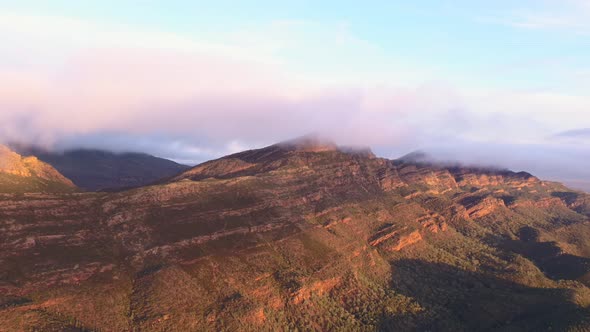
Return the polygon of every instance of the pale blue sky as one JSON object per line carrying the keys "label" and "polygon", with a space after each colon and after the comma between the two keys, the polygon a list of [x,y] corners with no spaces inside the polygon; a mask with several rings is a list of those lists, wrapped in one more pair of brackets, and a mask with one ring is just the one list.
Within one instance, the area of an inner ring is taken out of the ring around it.
{"label": "pale blue sky", "polygon": [[[561,167],[555,160],[580,160],[580,169],[590,169],[586,147],[590,140],[590,37],[590,0],[466,1],[147,1],[0,0],[0,129],[0,140],[22,140],[50,146],[79,144],[141,150],[173,158],[198,162],[245,148],[256,147],[314,131],[322,132],[344,144],[370,145],[388,158],[417,148],[444,151],[458,150],[452,157],[474,156],[474,147],[485,147],[476,159],[524,169],[551,163],[553,172]],[[571,171],[571,179],[590,178],[590,173]],[[587,134],[567,137],[558,133],[574,130]]]}
{"label": "pale blue sky", "polygon": [[[590,23],[584,20],[590,17],[590,6],[587,1],[409,1],[258,1],[90,1],[55,0],[48,1],[1,1],[1,9],[24,14],[67,17],[106,23],[110,22],[148,29],[175,33],[198,40],[204,37],[211,39],[229,32],[261,26],[276,21],[289,20],[310,22],[323,27],[345,26],[352,35],[379,49],[384,55],[410,66],[425,68],[443,79],[485,87],[495,86],[574,93],[584,93],[588,87],[590,68],[586,59],[590,58]],[[284,55],[298,68],[315,68],[314,59],[294,59]]]}

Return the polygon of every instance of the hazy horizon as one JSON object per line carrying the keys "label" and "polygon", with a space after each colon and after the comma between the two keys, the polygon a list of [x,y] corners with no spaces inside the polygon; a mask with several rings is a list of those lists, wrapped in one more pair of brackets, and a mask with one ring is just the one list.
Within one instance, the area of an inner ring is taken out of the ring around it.
{"label": "hazy horizon", "polygon": [[84,148],[142,152],[186,163],[193,164],[243,150],[267,145],[313,132],[320,132],[342,145],[370,146],[380,157],[396,158],[415,150],[424,150],[439,159],[528,171],[542,178],[561,181],[573,187],[590,191],[590,68],[587,64],[590,48],[586,41],[590,32],[590,2],[583,0],[509,2],[458,1],[452,4],[433,1],[373,1],[359,5],[328,1],[312,5],[306,2],[277,3],[266,1],[205,3],[200,1],[134,2],[92,2],[53,1],[47,4],[27,0],[12,4],[0,3],[0,34],[5,42],[0,47],[0,142],[19,142],[57,149]]}

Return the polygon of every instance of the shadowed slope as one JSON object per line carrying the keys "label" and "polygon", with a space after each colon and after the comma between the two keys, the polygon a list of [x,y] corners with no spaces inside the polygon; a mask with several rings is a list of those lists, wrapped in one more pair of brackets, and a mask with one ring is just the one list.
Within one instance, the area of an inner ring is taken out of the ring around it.
{"label": "shadowed slope", "polygon": [[575,328],[584,329],[590,325],[590,308],[581,308],[572,302],[572,291],[555,288],[541,288],[529,287],[493,276],[485,272],[466,271],[447,264],[433,263],[417,260],[401,260],[392,264],[392,288],[403,294],[414,297],[421,306],[431,309],[417,315],[416,320],[408,317],[391,317],[385,321],[381,328],[385,330],[442,331],[542,331],[555,330],[562,331]]}
{"label": "shadowed slope", "polygon": [[115,153],[98,150],[86,150],[82,149],[66,151],[62,153],[55,153],[36,148],[22,146],[17,149],[23,154],[32,155],[51,165],[74,182],[77,186],[90,191],[123,189],[148,185],[160,180],[177,174],[189,168],[188,166],[182,165],[169,160],[140,153]]}

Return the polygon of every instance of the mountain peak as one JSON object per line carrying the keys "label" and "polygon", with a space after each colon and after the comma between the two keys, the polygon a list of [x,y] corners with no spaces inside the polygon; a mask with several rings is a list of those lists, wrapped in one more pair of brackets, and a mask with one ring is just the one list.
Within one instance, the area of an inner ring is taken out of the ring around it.
{"label": "mountain peak", "polygon": [[342,160],[342,158],[372,159],[377,158],[369,148],[339,146],[330,140],[316,134],[312,134],[260,148],[240,152],[202,163],[173,178],[172,182],[186,179],[197,180],[208,178],[225,178],[254,175],[269,172],[288,165],[295,167],[312,163],[319,160]]}
{"label": "mountain peak", "polygon": [[433,157],[427,153],[421,150],[416,150],[405,155],[398,159],[400,161],[408,163],[430,163],[434,161]]}
{"label": "mountain peak", "polygon": [[338,151],[338,146],[334,142],[318,134],[311,134],[303,136],[290,140],[286,141],[276,144],[277,146],[291,150],[309,152]]}

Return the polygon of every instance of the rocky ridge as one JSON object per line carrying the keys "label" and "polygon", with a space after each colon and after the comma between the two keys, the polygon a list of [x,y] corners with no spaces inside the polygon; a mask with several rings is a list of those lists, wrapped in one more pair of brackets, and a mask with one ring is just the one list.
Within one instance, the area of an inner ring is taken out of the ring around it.
{"label": "rocky ridge", "polygon": [[50,165],[41,161],[37,158],[32,156],[24,157],[14,152],[4,145],[0,145],[0,178],[0,191],[19,190],[19,185],[23,182],[29,182],[25,185],[21,185],[23,190],[34,191],[41,191],[48,190],[52,187],[75,189],[75,185]]}
{"label": "rocky ridge", "polygon": [[38,147],[19,144],[12,144],[13,149],[17,152],[24,155],[33,156],[50,165],[81,188],[88,191],[121,190],[152,184],[164,178],[170,177],[190,168],[169,160],[141,153],[115,153],[101,150],[79,149],[60,151],[52,151]]}
{"label": "rocky ridge", "polygon": [[[351,328],[359,330],[468,330],[478,327],[518,327],[533,330],[541,324],[561,323],[563,327],[584,326],[590,300],[588,287],[590,243],[580,240],[580,234],[590,234],[590,202],[588,196],[526,174],[501,170],[473,169],[378,158],[368,151],[349,150],[314,140],[299,140],[243,152],[207,162],[160,184],[116,193],[0,195],[0,228],[5,240],[0,245],[0,293],[5,294],[0,303],[0,323],[12,322],[26,314],[47,325],[56,320],[65,327],[113,330],[236,330],[255,330],[267,325],[305,329]],[[532,228],[537,235],[531,243],[521,239],[522,230]],[[479,318],[480,306],[494,308],[494,315]],[[445,293],[443,299],[430,294]]]}

